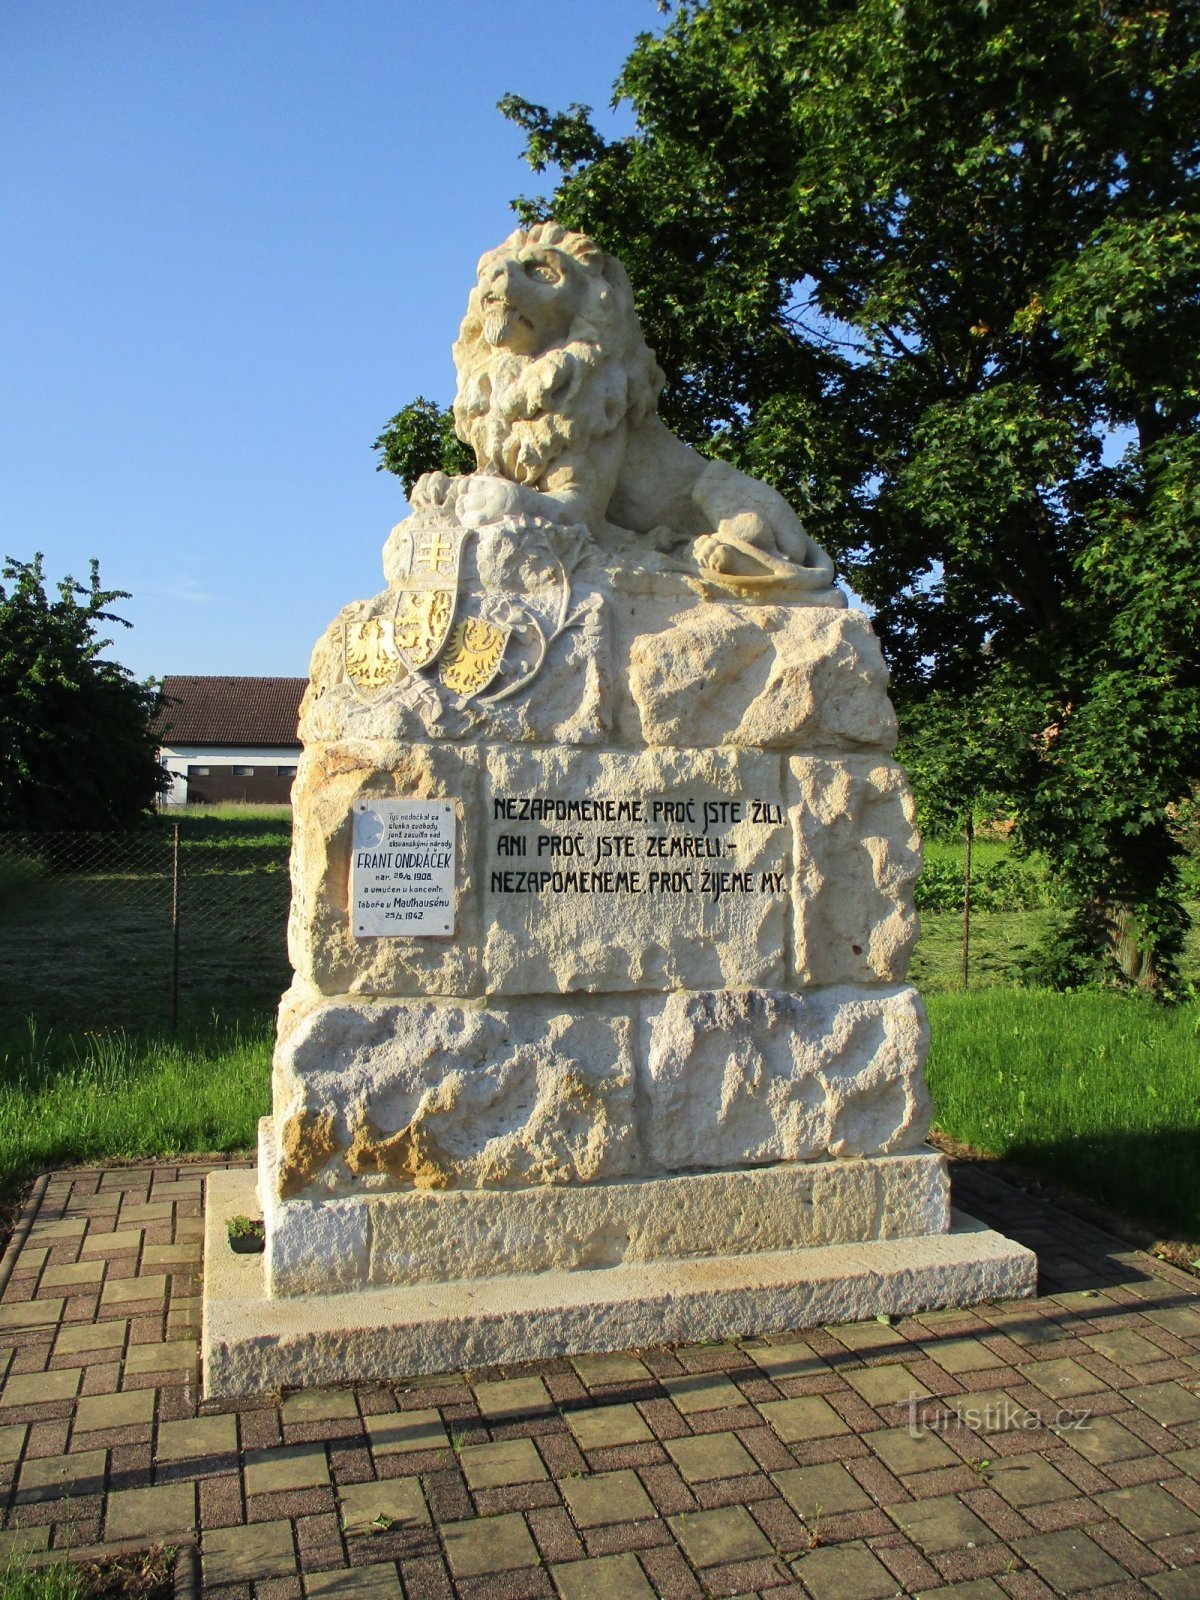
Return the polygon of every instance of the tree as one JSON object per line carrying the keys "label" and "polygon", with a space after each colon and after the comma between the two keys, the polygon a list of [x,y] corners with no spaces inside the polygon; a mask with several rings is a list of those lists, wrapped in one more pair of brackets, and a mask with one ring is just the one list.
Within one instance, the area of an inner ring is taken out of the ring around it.
{"label": "tree", "polygon": [[455,436],[453,414],[423,397],[417,397],[387,422],[372,447],[381,455],[376,470],[387,470],[400,477],[407,495],[422,473],[439,470],[451,475],[471,472],[474,466],[472,452]]}
{"label": "tree", "polygon": [[137,683],[125,668],[100,656],[111,641],[97,636],[97,623],[127,623],[106,608],[128,594],[101,588],[98,562],[93,559],[88,586],[68,577],[57,583],[57,600],[46,595],[42,554],[27,563],[9,558],[0,573],[6,583],[0,584],[0,827],[31,830],[127,828],[146,815],[165,783],[150,722],[161,701],[155,687]]}
{"label": "tree", "polygon": [[669,378],[663,414],[685,438],[777,484],[876,612],[910,745],[931,695],[950,699],[993,737],[988,757],[1013,798],[1023,839],[1048,849],[1127,974],[1150,987],[1172,984],[1183,924],[1168,813],[1200,769],[1200,653],[1194,596],[1200,592],[1200,355],[1200,0],[793,0],[682,0],[661,37],[640,37],[616,86],[638,119],[633,135],[606,142],[579,105],[558,113],[511,96],[501,108],[525,130],[530,165],[560,174],[552,198],[517,202],[525,221],[545,217],[590,232],[629,266],[648,338]]}

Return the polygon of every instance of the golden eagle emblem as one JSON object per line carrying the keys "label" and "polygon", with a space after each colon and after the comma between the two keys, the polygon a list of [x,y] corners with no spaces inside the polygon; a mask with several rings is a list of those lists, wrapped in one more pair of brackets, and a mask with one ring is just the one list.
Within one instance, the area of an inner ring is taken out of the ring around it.
{"label": "golden eagle emblem", "polygon": [[442,683],[453,692],[464,697],[478,693],[492,682],[498,672],[511,630],[494,622],[478,618],[466,618],[456,625],[442,659],[440,674]]}

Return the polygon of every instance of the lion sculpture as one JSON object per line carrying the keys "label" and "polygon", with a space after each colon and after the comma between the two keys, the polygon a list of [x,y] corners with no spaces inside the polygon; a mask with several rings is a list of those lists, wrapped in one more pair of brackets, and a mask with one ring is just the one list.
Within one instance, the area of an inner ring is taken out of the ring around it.
{"label": "lion sculpture", "polygon": [[455,429],[476,455],[477,472],[461,478],[426,473],[413,488],[413,505],[451,509],[463,525],[480,527],[506,516],[536,515],[561,524],[585,524],[598,543],[619,547],[631,531],[665,552],[689,546],[700,572],[722,586],[743,592],[818,591],[833,584],[833,562],[807,535],[798,517],[775,490],[720,461],[707,460],[669,432],[655,409],[664,378],[638,324],[630,282],[622,265],[586,236],[545,223],[514,234],[483,258],[453,352],[457,371]]}

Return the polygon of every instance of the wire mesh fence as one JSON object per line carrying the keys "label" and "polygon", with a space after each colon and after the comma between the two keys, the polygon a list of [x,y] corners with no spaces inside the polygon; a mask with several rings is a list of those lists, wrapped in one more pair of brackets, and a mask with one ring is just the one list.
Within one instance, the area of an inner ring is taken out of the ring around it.
{"label": "wire mesh fence", "polygon": [[0,833],[0,1028],[16,1025],[165,1028],[214,1014],[233,1019],[262,1013],[274,1006],[289,977],[286,944],[290,818],[286,816],[191,816],[160,818],[134,833]]}

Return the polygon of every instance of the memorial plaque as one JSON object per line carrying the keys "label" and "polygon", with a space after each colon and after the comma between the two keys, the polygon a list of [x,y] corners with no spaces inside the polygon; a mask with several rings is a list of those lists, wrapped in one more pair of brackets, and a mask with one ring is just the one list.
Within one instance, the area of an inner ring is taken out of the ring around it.
{"label": "memorial plaque", "polygon": [[454,802],[377,799],[355,802],[353,817],[350,910],[355,937],[444,936],[453,933],[456,837],[456,815]]}

